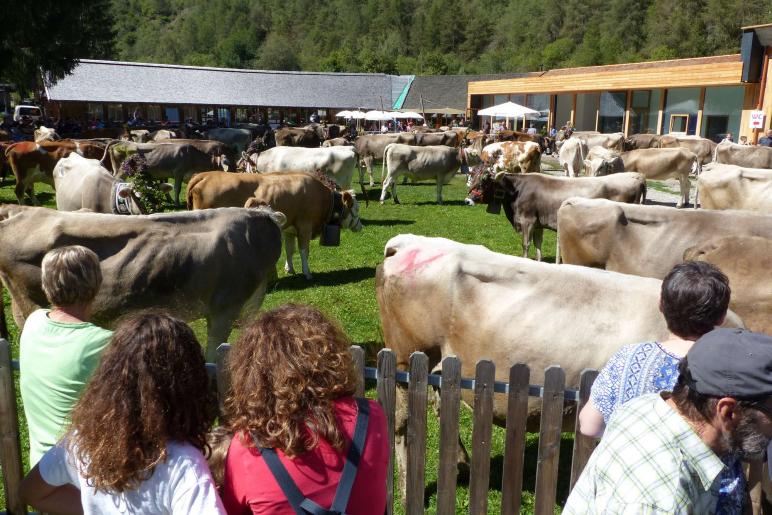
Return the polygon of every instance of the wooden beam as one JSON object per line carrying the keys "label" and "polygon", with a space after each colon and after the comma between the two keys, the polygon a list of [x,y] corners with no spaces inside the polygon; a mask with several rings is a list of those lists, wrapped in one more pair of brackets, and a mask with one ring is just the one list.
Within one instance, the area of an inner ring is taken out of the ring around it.
{"label": "wooden beam", "polygon": [[[699,103],[698,108],[696,124],[695,131],[695,135],[702,136],[702,132],[701,129],[703,113],[705,97],[706,95],[706,88],[702,87],[700,91]],[[737,136],[739,142],[739,135],[735,135]]]}
{"label": "wooden beam", "polygon": [[663,120],[666,90],[664,89],[660,89],[659,108],[658,112],[657,125],[657,130],[656,135],[662,135]]}
{"label": "wooden beam", "polygon": [[625,137],[629,137],[629,130],[631,111],[631,105],[633,92],[629,90],[626,93],[626,107],[625,114],[623,122],[623,130]]}
{"label": "wooden beam", "polygon": [[575,92],[572,96],[572,104],[571,108],[570,119],[572,127],[575,127],[576,108],[577,102],[577,95]]}

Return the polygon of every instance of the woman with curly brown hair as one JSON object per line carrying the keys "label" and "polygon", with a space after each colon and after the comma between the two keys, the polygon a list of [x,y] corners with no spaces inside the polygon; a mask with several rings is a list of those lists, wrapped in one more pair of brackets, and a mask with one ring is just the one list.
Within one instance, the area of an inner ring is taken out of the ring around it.
{"label": "woman with curly brown hair", "polygon": [[206,433],[214,419],[214,403],[200,345],[190,328],[183,322],[164,314],[143,314],[120,323],[95,372],[73,412],[70,431],[64,439],[46,453],[22,483],[22,496],[27,503],[42,511],[60,513],[162,513],[167,514],[224,513],[203,453],[206,448]]}
{"label": "woman with curly brown hair", "polygon": [[360,514],[384,513],[386,504],[386,476],[389,452],[385,415],[377,402],[354,398],[358,380],[354,364],[349,352],[349,342],[341,329],[313,307],[287,305],[265,313],[241,334],[229,358],[232,386],[226,402],[226,423],[234,433],[227,455],[222,493],[224,504],[229,514],[255,513],[290,514],[313,512]]}

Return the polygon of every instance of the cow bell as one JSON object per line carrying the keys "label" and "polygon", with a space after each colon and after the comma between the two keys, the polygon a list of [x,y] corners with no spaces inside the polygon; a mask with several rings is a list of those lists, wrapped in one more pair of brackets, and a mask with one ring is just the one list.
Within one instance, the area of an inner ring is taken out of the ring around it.
{"label": "cow bell", "polygon": [[340,231],[341,229],[339,225],[329,224],[323,224],[321,233],[320,238],[320,246],[340,246]]}
{"label": "cow bell", "polygon": [[500,189],[496,189],[493,195],[493,199],[489,202],[485,212],[492,214],[500,214],[501,210],[501,204],[505,196],[504,191]]}

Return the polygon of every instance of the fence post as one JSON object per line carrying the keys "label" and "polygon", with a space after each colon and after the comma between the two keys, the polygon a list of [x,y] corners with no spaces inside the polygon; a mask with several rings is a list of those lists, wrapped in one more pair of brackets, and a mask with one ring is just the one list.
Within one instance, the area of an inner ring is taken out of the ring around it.
{"label": "fence post", "polygon": [[469,499],[469,513],[483,515],[487,514],[487,504],[490,473],[490,458],[492,431],[494,381],[495,383],[495,366],[491,360],[479,360],[476,366],[474,397],[473,432],[472,439],[472,457]]}
{"label": "fence post", "polygon": [[505,446],[502,479],[502,504],[501,513],[508,515],[520,512],[522,493],[524,458],[526,439],[526,423],[528,412],[528,405],[530,373],[529,367],[523,363],[517,363],[510,368],[509,381],[509,388],[506,423]]}
{"label": "fence post", "polygon": [[227,362],[230,350],[230,344],[224,343],[219,345],[216,351],[216,375],[219,416],[222,417],[224,412],[224,404],[231,385],[230,371]]}
{"label": "fence post", "polygon": [[9,514],[27,514],[26,506],[19,497],[19,489],[23,476],[23,471],[20,446],[16,396],[11,358],[10,345],[8,341],[0,338],[0,463],[3,473],[6,502],[6,508]]}
{"label": "fence post", "polygon": [[427,410],[428,362],[427,356],[421,352],[414,352],[410,359],[410,375],[408,387],[408,413],[406,442],[407,446],[406,475],[406,514],[411,515],[424,513],[425,473],[426,435]]}
{"label": "fence post", "polygon": [[551,366],[546,369],[545,374],[537,464],[535,494],[535,514],[540,515],[553,515],[556,498],[561,431],[564,402],[565,372],[558,366]]}
{"label": "fence post", "polygon": [[396,387],[396,357],[393,351],[389,349],[381,349],[377,356],[377,387],[378,399],[386,415],[390,454],[387,476],[387,498],[386,515],[392,515],[394,504],[394,460],[395,438],[395,409]]}
{"label": "fence post", "polygon": [[459,421],[461,366],[459,359],[453,355],[442,360],[442,377],[440,395],[440,444],[437,489],[437,513],[455,513],[459,444]]}
{"label": "fence post", "polygon": [[597,439],[580,434],[579,413],[589,400],[591,387],[598,374],[597,370],[586,369],[581,372],[580,381],[579,398],[576,409],[575,436],[572,455],[572,460],[569,491],[572,489],[578,479],[595,447]]}
{"label": "fence post", "polygon": [[365,389],[365,359],[364,350],[359,345],[352,345],[349,349],[356,367],[358,379],[357,388],[355,395],[363,398]]}

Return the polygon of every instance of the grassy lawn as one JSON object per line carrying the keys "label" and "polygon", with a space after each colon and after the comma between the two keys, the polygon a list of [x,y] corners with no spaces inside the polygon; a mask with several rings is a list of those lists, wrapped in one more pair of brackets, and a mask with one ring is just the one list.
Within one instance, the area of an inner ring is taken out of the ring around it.
{"label": "grassy lawn", "polygon": [[[314,278],[309,282],[300,274],[289,276],[283,270],[283,255],[279,262],[279,281],[269,290],[263,307],[270,308],[289,302],[310,304],[320,308],[340,322],[353,342],[366,348],[369,365],[373,364],[376,353],[383,345],[374,285],[375,267],[382,261],[384,245],[393,236],[404,233],[446,237],[464,243],[482,244],[494,251],[521,256],[520,236],[514,232],[504,216],[487,214],[484,206],[470,207],[462,204],[466,194],[465,177],[456,177],[443,191],[445,205],[435,205],[435,186],[432,182],[397,187],[402,205],[394,205],[390,198],[382,207],[376,200],[380,192],[377,185],[370,193],[370,203],[367,208],[362,201],[359,208],[365,230],[357,234],[346,231],[341,234],[341,247],[320,247],[317,241],[312,242],[309,261]],[[435,513],[439,429],[436,419],[429,415],[427,462],[427,512]],[[491,487],[489,493],[489,512],[500,512],[501,484],[501,466],[503,462],[504,430],[494,427],[492,454]],[[528,441],[523,513],[532,512],[537,442],[538,434],[530,434]],[[558,492],[560,501],[566,500],[572,435],[565,434]],[[553,261],[555,252],[555,232],[546,231],[543,248],[544,260]],[[36,189],[39,200],[49,207],[55,207],[52,188],[37,184]],[[471,411],[462,408],[462,436],[469,447],[471,437]],[[6,180],[0,187],[0,203],[15,203],[13,184]],[[466,512],[468,505],[468,487],[461,483],[457,492],[457,512]],[[19,410],[23,455],[27,466],[27,431],[20,403]],[[12,333],[14,357],[18,357],[18,335],[10,315],[10,309],[6,308],[6,314]],[[205,341],[205,324],[202,319],[191,323],[201,341]],[[4,492],[0,492],[0,511],[4,505]],[[295,269],[300,270],[299,256],[295,255]],[[6,295],[6,307],[10,303]],[[233,333],[229,341],[236,339]]]}

